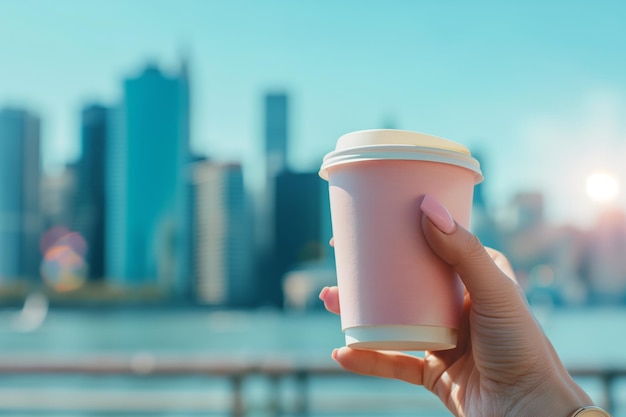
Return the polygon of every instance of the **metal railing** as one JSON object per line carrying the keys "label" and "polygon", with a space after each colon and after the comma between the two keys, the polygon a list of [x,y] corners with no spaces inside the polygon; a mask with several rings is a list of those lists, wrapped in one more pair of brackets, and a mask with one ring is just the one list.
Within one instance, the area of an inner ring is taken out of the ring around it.
{"label": "metal railing", "polygon": [[[279,416],[285,413],[281,401],[280,383],[285,378],[289,378],[295,382],[295,395],[291,409],[293,414],[305,416],[310,413],[309,394],[309,382],[314,377],[359,377],[345,371],[333,363],[305,364],[292,363],[281,359],[248,362],[236,361],[158,358],[149,356],[139,357],[134,356],[126,358],[114,357],[95,357],[72,359],[0,358],[0,375],[30,375],[34,376],[79,375],[101,376],[112,375],[141,378],[160,376],[202,376],[226,379],[230,384],[230,397],[226,412],[233,417],[244,417],[248,409],[244,392],[244,381],[251,376],[263,376],[268,380],[272,388],[268,397],[266,407],[270,415]],[[618,379],[626,377],[626,368],[579,368],[570,369],[570,373],[575,377],[594,378],[601,382],[602,392],[602,405],[612,413],[615,409],[615,384]]]}

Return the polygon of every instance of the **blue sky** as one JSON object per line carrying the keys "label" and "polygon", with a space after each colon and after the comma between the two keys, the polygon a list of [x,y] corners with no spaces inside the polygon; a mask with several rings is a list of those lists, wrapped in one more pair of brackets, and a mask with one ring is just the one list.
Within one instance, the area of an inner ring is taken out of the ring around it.
{"label": "blue sky", "polygon": [[[379,127],[392,123],[399,128],[430,133],[463,143],[481,155],[485,167],[487,196],[495,207],[503,207],[515,191],[538,190],[546,193],[547,213],[551,222],[590,224],[599,209],[585,196],[584,181],[591,172],[602,169],[614,173],[626,189],[626,121],[626,55],[623,48],[626,41],[626,3],[615,1],[527,1],[510,4],[496,1],[431,1],[267,0],[261,1],[141,0],[0,0],[0,105],[25,105],[43,118],[44,162],[49,171],[80,154],[78,115],[81,105],[96,100],[112,105],[120,98],[122,78],[135,75],[148,60],[174,71],[183,53],[189,54],[193,92],[193,147],[219,159],[237,159],[252,167],[261,150],[263,93],[283,89],[292,97],[290,162],[298,169],[315,169],[340,135],[353,130]],[[626,207],[624,191],[618,203]]]}

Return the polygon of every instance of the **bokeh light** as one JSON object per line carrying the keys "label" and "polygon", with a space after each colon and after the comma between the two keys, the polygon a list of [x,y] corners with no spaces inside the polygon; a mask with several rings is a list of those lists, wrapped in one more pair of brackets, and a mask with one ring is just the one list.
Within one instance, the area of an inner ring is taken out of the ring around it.
{"label": "bokeh light", "polygon": [[55,226],[44,233],[40,241],[40,246],[43,253],[43,261],[41,267],[41,274],[45,283],[57,291],[62,292],[74,290],[81,287],[85,283],[88,269],[88,266],[84,258],[87,248],[87,244],[84,238],[78,233],[61,226]]}

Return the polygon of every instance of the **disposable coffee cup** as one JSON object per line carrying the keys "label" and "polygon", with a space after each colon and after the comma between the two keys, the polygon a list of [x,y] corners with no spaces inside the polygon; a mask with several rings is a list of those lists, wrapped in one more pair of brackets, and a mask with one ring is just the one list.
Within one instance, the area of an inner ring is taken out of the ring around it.
{"label": "disposable coffee cup", "polygon": [[451,267],[434,254],[423,238],[420,205],[425,194],[430,194],[443,204],[461,226],[469,227],[474,186],[483,179],[479,163],[465,146],[437,137],[415,132],[385,129],[358,131],[340,137],[334,150],[325,156],[319,173],[329,184],[331,212],[342,328],[348,346],[361,349],[392,350],[442,350],[456,347],[465,291],[462,283]]}

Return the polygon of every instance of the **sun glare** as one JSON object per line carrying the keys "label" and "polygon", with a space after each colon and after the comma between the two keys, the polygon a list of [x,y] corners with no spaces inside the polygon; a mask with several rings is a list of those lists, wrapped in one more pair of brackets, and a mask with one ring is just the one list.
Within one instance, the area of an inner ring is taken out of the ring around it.
{"label": "sun glare", "polygon": [[592,174],[587,178],[586,185],[587,194],[592,201],[600,203],[613,201],[618,196],[619,190],[619,182],[616,177],[605,172],[597,172]]}

